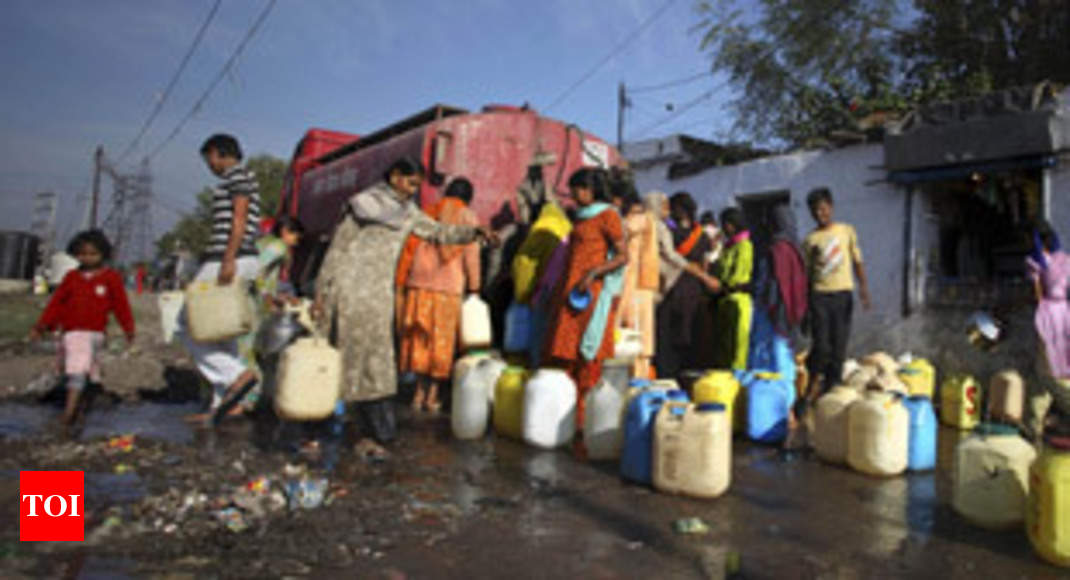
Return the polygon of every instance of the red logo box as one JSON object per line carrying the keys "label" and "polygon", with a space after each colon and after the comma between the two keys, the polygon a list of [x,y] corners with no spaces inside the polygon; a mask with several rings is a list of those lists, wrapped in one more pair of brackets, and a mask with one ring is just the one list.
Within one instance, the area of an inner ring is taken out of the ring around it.
{"label": "red logo box", "polygon": [[84,471],[21,471],[19,491],[20,503],[20,541],[84,541]]}

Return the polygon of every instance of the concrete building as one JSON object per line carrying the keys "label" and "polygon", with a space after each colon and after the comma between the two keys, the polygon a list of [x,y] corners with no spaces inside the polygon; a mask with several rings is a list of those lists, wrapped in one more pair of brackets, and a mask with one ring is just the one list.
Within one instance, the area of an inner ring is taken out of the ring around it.
{"label": "concrete building", "polygon": [[[857,307],[851,350],[857,354],[873,348],[920,352],[958,369],[986,374],[1002,363],[1021,367],[1023,355],[1031,362],[1037,350],[1031,327],[1030,286],[1025,276],[1024,259],[1032,244],[1033,223],[1047,218],[1066,241],[1070,236],[1070,91],[1058,95],[1046,84],[918,109],[876,142],[774,155],[717,165],[706,160],[705,170],[692,151],[712,151],[714,144],[699,149],[692,138],[681,136],[626,145],[623,153],[633,165],[639,191],[690,192],[703,209],[719,210],[732,205],[742,208],[759,240],[769,207],[790,203],[802,235],[814,226],[804,199],[813,188],[828,187],[836,199],[836,218],[857,226],[875,307],[867,313]],[[1003,356],[976,358],[966,348],[963,328],[971,311],[997,309],[1010,319],[1012,343],[1002,348]]]}

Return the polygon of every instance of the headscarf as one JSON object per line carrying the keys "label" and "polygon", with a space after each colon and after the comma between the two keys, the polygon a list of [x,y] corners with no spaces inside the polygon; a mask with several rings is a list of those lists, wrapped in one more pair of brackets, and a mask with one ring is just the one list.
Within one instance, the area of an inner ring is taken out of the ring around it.
{"label": "headscarf", "polygon": [[[794,215],[789,206],[778,206],[773,209],[771,223],[772,242],[769,250],[773,276],[776,282],[775,294],[767,298],[770,309],[770,315],[778,332],[783,335],[789,334],[790,328],[795,327],[801,323],[806,313],[808,301],[808,282],[803,257],[795,237],[796,229]],[[782,304],[784,311],[778,312]]]}
{"label": "headscarf", "polygon": [[[1041,271],[1046,271],[1048,266],[1045,256],[1045,249],[1041,237],[1041,228],[1034,229],[1033,236],[1033,247],[1030,253],[1030,257],[1037,265]],[[1061,249],[1061,243],[1059,237],[1054,231],[1049,229],[1051,235],[1053,240],[1053,246],[1049,252],[1053,253]]]}
{"label": "headscarf", "polygon": [[349,207],[358,222],[379,224],[397,230],[403,228],[414,206],[413,200],[404,198],[385,181],[380,182],[365,190],[354,195],[349,201]]}
{"label": "headscarf", "polygon": [[788,205],[777,205],[772,209],[771,222],[770,226],[772,234],[771,236],[772,242],[784,241],[788,243],[802,254],[798,242],[797,228],[794,213]]}

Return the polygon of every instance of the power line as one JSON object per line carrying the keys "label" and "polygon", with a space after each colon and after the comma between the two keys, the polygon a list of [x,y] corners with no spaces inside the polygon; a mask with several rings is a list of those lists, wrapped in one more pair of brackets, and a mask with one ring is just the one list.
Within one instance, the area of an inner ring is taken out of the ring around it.
{"label": "power line", "polygon": [[678,118],[686,112],[701,103],[713,97],[717,90],[726,85],[722,85],[714,89],[706,92],[678,108],[672,113],[659,121],[649,125],[632,136],[633,139],[642,137],[659,127]]}
{"label": "power line", "polygon": [[143,124],[136,136],[123,151],[119,157],[117,163],[121,163],[138,145],[162,109],[164,105],[202,40],[206,31],[216,15],[223,0],[216,0],[193,40],[191,45],[185,54],[178,67],[149,116]]}
{"label": "power line", "polygon": [[250,28],[231,56],[205,91],[190,110],[163,141],[151,152],[148,158],[154,157],[161,151],[177,136],[192,117],[199,112],[211,94],[231,69],[249,42],[253,38],[276,4],[277,0],[270,0],[264,9]]}
{"label": "power line", "polygon": [[698,74],[658,84],[638,87],[629,87],[628,92],[632,94],[656,91],[688,84],[713,75],[713,71],[707,71]]}
{"label": "power line", "polygon": [[[638,138],[647,134],[651,131],[677,118],[685,112],[704,100],[712,97],[714,93],[727,86],[734,79],[730,78],[698,98],[686,104],[659,122],[652,124],[632,136],[632,138]],[[755,60],[760,61],[774,56],[780,45],[772,44],[762,51]],[[845,0],[839,5],[841,9],[849,4],[851,0]],[[687,79],[681,79],[677,81],[670,82],[682,82]],[[819,19],[816,15],[813,19],[815,21]]]}
{"label": "power line", "polygon": [[637,37],[676,2],[676,0],[668,0],[611,50],[604,58],[599,61],[581,77],[561,93],[544,111],[548,112],[562,102],[580,86],[588,80],[615,56]]}

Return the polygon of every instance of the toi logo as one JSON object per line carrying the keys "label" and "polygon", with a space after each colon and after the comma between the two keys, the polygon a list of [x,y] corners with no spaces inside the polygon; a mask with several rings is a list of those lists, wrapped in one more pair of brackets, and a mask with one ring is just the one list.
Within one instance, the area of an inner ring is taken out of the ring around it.
{"label": "toi logo", "polygon": [[84,471],[20,471],[20,541],[84,541]]}

